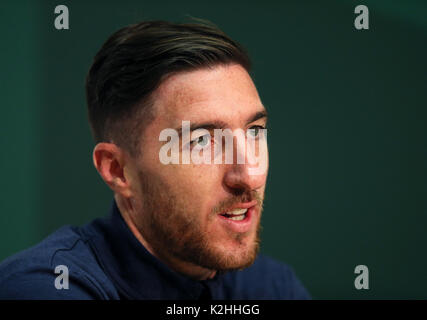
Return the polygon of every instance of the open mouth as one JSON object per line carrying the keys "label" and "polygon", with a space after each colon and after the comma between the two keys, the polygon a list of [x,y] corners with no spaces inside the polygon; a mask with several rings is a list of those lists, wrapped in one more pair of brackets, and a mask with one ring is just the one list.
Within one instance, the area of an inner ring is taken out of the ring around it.
{"label": "open mouth", "polygon": [[231,208],[224,212],[217,215],[220,219],[220,225],[229,231],[239,233],[246,233],[250,231],[253,227],[257,220],[256,200],[250,203],[243,203],[235,205],[233,209]]}
{"label": "open mouth", "polygon": [[220,215],[228,219],[236,221],[241,221],[245,219],[248,211],[248,209],[240,208],[238,208],[222,214]]}

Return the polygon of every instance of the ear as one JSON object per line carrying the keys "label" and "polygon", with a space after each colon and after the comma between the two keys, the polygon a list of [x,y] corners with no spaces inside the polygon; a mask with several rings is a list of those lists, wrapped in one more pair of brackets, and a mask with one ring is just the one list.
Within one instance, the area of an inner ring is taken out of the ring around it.
{"label": "ear", "polygon": [[94,165],[100,175],[107,185],[117,194],[119,194],[126,198],[130,198],[132,195],[130,178],[127,174],[128,171],[126,167],[130,165],[128,157],[124,150],[112,143],[107,143],[103,142],[96,145],[93,152],[93,159]]}

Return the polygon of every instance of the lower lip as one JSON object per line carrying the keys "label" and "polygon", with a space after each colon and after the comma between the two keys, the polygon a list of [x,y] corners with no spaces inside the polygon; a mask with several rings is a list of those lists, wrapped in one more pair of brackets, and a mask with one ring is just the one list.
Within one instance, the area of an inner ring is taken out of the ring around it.
{"label": "lower lip", "polygon": [[235,232],[240,233],[244,233],[249,231],[251,227],[253,221],[255,217],[255,205],[254,207],[248,208],[245,218],[242,220],[232,220],[221,215],[218,215],[222,224],[227,228]]}

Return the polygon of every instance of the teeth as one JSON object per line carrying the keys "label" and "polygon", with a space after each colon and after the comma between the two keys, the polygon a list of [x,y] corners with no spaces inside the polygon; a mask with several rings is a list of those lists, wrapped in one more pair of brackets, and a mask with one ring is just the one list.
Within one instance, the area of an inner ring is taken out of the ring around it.
{"label": "teeth", "polygon": [[[238,208],[231,211],[225,213],[227,214],[230,215],[242,215],[246,213],[248,209]],[[235,217],[231,218],[232,219]],[[235,218],[234,220],[236,220]],[[240,218],[239,220],[241,220]]]}
{"label": "teeth", "polygon": [[247,209],[239,208],[238,208],[231,211],[227,212],[226,213],[227,218],[233,220],[237,221],[241,221],[241,220],[245,219],[247,211]]}
{"label": "teeth", "polygon": [[242,220],[247,216],[244,214],[241,215],[233,217],[230,217],[229,219],[238,221]]}

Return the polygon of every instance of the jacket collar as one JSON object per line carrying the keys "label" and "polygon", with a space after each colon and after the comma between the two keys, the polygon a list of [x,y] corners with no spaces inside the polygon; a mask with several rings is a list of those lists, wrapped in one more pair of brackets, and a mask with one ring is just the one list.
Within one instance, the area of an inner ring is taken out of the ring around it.
{"label": "jacket collar", "polygon": [[215,288],[219,286],[222,276],[218,274],[212,279],[201,281],[197,281],[176,272],[154,256],[140,243],[129,229],[120,212],[115,201],[113,200],[109,217],[97,219],[87,225],[85,229],[89,236],[89,242],[105,272],[114,283],[121,296],[127,299],[197,299],[212,296],[208,288]]}

